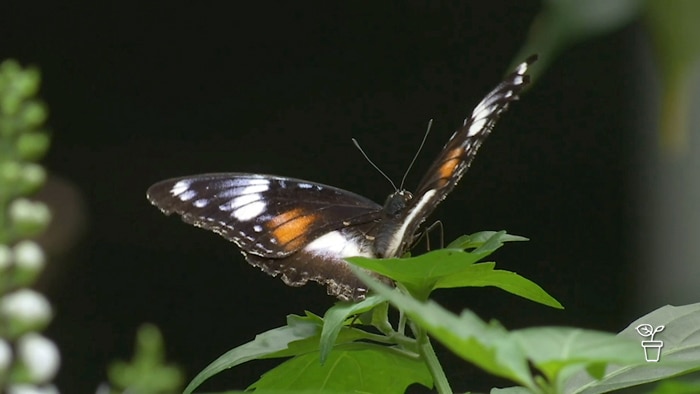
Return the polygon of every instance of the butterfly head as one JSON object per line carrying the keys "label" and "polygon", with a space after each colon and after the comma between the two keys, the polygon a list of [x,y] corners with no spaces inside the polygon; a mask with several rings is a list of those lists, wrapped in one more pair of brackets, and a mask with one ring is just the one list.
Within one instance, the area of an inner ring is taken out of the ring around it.
{"label": "butterfly head", "polygon": [[387,197],[383,208],[383,212],[389,217],[395,217],[401,214],[405,209],[413,198],[413,194],[408,191],[404,190],[398,190]]}

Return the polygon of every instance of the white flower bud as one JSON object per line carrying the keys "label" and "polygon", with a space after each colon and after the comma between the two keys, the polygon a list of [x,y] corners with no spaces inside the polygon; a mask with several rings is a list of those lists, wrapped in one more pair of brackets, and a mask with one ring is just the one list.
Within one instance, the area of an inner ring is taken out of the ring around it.
{"label": "white flower bud", "polygon": [[8,208],[9,216],[14,224],[18,225],[22,234],[34,234],[47,226],[51,218],[51,214],[47,205],[41,202],[31,200],[24,198],[17,198],[11,202]]}
{"label": "white flower bud", "polygon": [[17,385],[13,385],[8,388],[8,394],[59,394],[58,390],[55,386],[51,385],[40,387],[32,385],[26,384],[19,384]]}
{"label": "white flower bud", "polygon": [[34,189],[44,183],[46,179],[46,172],[43,167],[37,164],[33,163],[28,163],[24,165],[22,171],[22,175],[23,181],[27,183],[27,185],[30,189]]}
{"label": "white flower bud", "polygon": [[30,333],[21,337],[17,343],[18,360],[26,366],[31,380],[35,383],[44,383],[53,379],[57,372],[60,364],[60,356],[57,346],[50,340],[36,333]]}
{"label": "white flower bud", "polygon": [[35,272],[40,271],[45,264],[45,256],[43,251],[39,245],[35,242],[26,240],[20,242],[14,246],[14,260],[18,268],[25,269]]}
{"label": "white flower bud", "polygon": [[52,313],[50,305],[44,296],[34,290],[28,289],[22,289],[6,295],[0,299],[0,313],[12,320],[16,320],[24,325],[35,326],[39,326],[46,323],[50,320]]}

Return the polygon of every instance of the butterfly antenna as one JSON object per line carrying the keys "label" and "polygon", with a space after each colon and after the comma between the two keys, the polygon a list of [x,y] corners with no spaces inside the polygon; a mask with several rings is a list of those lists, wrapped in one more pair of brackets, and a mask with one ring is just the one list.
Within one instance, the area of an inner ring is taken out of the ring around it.
{"label": "butterfly antenna", "polygon": [[403,189],[405,180],[406,180],[407,176],[418,157],[426,141],[432,126],[433,120],[434,119],[430,119],[425,133],[421,143],[413,158],[408,167],[402,179],[400,186],[401,189]]}
{"label": "butterfly antenna", "polygon": [[372,161],[361,147],[355,138],[352,138],[352,141],[356,147],[362,154],[367,161],[383,176],[386,178],[395,190],[398,190],[395,185],[393,181]]}

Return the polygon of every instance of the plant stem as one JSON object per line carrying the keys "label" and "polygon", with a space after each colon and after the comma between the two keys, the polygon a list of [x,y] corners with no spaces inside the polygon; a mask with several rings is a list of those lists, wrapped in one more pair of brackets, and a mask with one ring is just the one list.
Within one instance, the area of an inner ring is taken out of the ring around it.
{"label": "plant stem", "polygon": [[449,394],[453,393],[448,381],[434,351],[427,333],[415,324],[411,324],[411,329],[416,335],[416,339],[418,343],[420,353],[423,357],[433,377],[435,386],[439,394]]}

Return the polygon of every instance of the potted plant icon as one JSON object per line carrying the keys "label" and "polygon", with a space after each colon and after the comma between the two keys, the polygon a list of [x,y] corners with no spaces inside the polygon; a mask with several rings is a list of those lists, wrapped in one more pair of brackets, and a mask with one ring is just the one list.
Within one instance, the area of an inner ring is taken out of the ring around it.
{"label": "potted plant icon", "polygon": [[661,349],[663,346],[663,341],[653,339],[655,334],[664,330],[665,326],[661,325],[655,328],[649,324],[641,324],[635,328],[641,336],[651,338],[648,340],[644,340],[640,343],[644,349],[645,359],[648,362],[658,362],[660,358]]}

